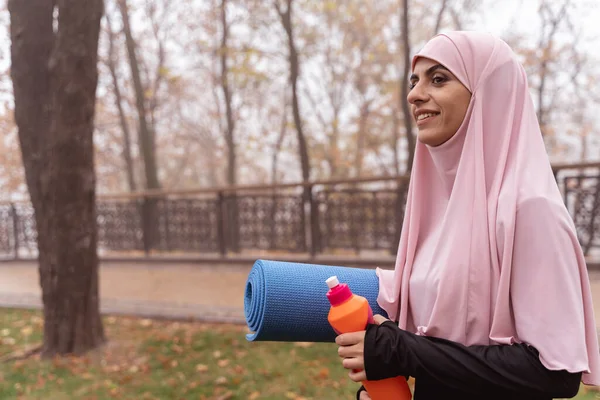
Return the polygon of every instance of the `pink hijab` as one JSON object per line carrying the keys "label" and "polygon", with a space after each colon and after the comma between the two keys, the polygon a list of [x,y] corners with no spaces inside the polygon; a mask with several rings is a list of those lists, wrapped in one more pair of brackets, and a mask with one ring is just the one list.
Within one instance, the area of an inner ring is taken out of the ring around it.
{"label": "pink hijab", "polygon": [[488,34],[475,32],[452,32],[434,37],[413,59],[413,67],[419,56],[435,60],[450,70],[471,92],[472,96],[465,119],[454,137],[442,145],[434,148],[417,142],[405,216],[395,271],[376,269],[380,280],[379,304],[402,328],[420,335],[440,337],[467,345],[527,343],[537,348],[542,364],[552,370],[565,369],[571,372],[584,372],[582,380],[588,384],[600,384],[600,356],[586,264],[576,236],[575,229],[554,179],[530,95],[525,71],[508,45]]}

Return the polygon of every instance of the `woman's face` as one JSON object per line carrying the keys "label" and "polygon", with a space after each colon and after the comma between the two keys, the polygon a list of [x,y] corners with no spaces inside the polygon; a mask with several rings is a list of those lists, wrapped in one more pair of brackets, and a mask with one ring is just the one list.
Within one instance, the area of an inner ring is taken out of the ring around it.
{"label": "woman's face", "polygon": [[411,105],[412,114],[418,128],[418,140],[429,146],[438,146],[444,143],[454,135],[462,123],[469,105],[471,94],[467,88],[445,67],[433,60],[421,57],[417,59],[413,72],[410,78],[410,91],[407,97],[408,101]]}

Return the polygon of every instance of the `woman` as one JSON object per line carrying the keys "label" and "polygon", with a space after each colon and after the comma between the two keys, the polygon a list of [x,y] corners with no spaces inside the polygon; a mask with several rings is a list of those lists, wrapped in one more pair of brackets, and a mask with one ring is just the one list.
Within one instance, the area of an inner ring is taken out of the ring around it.
{"label": "woman", "polygon": [[[525,71],[506,43],[486,33],[453,32],[436,36],[414,57],[409,100],[418,129],[418,140],[395,271],[377,270],[380,282],[378,302],[392,321],[379,317],[366,331],[340,335],[336,340],[342,362],[354,381],[381,379],[398,375],[415,377],[415,400],[450,398],[471,399],[550,399],[576,396],[580,383],[600,384],[600,358],[586,265],[573,225],[554,179],[528,89]],[[370,399],[364,390],[359,390],[358,399]]]}

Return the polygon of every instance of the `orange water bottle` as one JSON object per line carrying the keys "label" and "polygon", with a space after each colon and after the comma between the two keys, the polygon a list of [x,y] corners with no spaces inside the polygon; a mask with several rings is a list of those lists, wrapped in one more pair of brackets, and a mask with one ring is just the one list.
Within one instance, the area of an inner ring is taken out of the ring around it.
{"label": "orange water bottle", "polygon": [[[335,275],[326,280],[329,289],[327,297],[331,304],[331,306],[328,316],[328,320],[331,325],[338,334],[365,330],[368,324],[373,322],[373,316],[371,308],[366,298],[353,294],[347,284],[341,283]],[[405,378],[400,376],[381,380],[371,381],[363,381],[362,383],[370,396],[374,400],[410,400],[412,396],[410,389]]]}

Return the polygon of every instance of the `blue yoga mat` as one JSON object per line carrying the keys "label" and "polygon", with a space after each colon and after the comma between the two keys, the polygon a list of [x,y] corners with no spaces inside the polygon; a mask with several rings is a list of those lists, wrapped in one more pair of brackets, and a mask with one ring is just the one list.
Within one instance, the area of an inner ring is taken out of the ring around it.
{"label": "blue yoga mat", "polygon": [[257,260],[249,274],[245,288],[244,307],[246,321],[251,332],[246,338],[251,341],[334,342],[336,334],[327,321],[330,304],[326,297],[327,289],[326,279],[336,274],[340,282],[348,284],[353,293],[363,296],[368,299],[374,314],[388,315],[376,303],[379,287],[378,279],[373,269],[365,269],[262,260]]}

